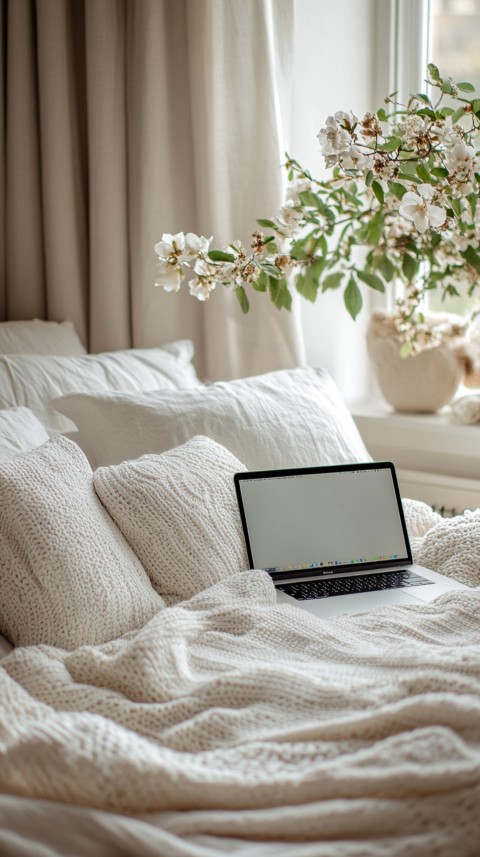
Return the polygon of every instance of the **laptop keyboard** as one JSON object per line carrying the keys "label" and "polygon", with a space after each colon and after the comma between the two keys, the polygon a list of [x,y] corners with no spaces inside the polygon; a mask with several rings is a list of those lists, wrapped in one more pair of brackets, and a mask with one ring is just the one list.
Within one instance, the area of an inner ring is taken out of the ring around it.
{"label": "laptop keyboard", "polygon": [[342,595],[346,595],[431,584],[434,582],[423,577],[410,570],[402,569],[399,570],[360,575],[324,579],[320,579],[282,584],[276,584],[276,588],[298,600],[308,600]]}

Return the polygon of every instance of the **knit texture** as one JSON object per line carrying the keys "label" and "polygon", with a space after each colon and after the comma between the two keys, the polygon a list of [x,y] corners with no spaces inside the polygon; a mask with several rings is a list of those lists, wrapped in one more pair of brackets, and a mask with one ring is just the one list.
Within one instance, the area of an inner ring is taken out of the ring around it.
{"label": "knit texture", "polygon": [[467,511],[463,514],[452,518],[443,519],[435,526],[428,531],[417,550],[417,561],[421,564],[439,571],[446,576],[450,576],[469,586],[480,586],[480,508],[475,511]]}
{"label": "knit texture", "polygon": [[94,494],[91,466],[77,445],[65,438],[57,436],[31,452],[18,454],[9,461],[0,462],[0,632],[16,645],[23,646],[45,643],[73,650],[81,645],[105,642],[141,626],[165,605],[153,588],[141,564]]}
{"label": "knit texture", "polygon": [[181,446],[159,455],[149,455],[115,466],[99,468],[94,473],[95,491],[146,570],[155,589],[170,603],[187,598],[237,571],[249,568],[234,486],[234,473],[246,470],[239,460],[217,442],[199,435]]}
{"label": "knit texture", "polygon": [[[120,640],[67,653],[45,647],[18,649],[2,661],[0,672],[0,791],[129,813],[167,812],[156,822],[187,840],[200,835],[200,844],[188,853],[202,855],[201,833],[227,838],[219,853],[230,853],[228,838],[292,842],[291,854],[297,854],[296,842],[319,843],[313,855],[404,855],[477,855],[480,829],[480,591],[449,592],[431,605],[396,607],[323,622],[293,607],[276,605],[273,585],[265,573],[248,571],[233,576],[184,603],[159,612],[144,628]],[[161,854],[188,852],[166,849]]]}
{"label": "knit texture", "polygon": [[423,537],[430,529],[443,521],[442,517],[424,502],[411,499],[403,499],[402,501],[405,519],[409,537],[413,558],[415,562],[419,562],[418,555],[423,541]]}

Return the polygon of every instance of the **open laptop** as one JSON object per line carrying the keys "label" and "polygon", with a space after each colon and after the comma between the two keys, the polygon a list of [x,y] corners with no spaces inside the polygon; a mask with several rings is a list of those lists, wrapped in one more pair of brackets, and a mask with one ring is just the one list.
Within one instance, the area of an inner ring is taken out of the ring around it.
{"label": "open laptop", "polygon": [[367,611],[389,604],[417,604],[429,602],[446,591],[467,588],[458,582],[426,568],[414,565],[394,466],[390,461],[373,463],[236,473],[234,479],[250,565],[250,567],[267,571],[276,585],[278,601],[294,605],[321,617]]}

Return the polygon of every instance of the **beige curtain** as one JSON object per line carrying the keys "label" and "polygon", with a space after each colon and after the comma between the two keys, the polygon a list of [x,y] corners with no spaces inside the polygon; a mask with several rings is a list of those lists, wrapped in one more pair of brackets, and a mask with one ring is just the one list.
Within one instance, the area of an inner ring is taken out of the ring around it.
{"label": "beige curtain", "polygon": [[198,372],[212,379],[240,376],[295,365],[304,360],[298,315],[276,311],[264,295],[258,295],[250,314],[244,318],[232,293],[215,293],[207,306],[184,293],[170,295],[154,287],[155,263],[153,248],[163,232],[190,231],[214,236],[216,247],[237,237],[247,242],[257,217],[274,215],[281,201],[285,88],[292,56],[293,0],[2,0],[2,150],[1,239],[5,244],[0,273],[0,318],[71,318],[91,351],[150,346],[181,337],[194,339]]}

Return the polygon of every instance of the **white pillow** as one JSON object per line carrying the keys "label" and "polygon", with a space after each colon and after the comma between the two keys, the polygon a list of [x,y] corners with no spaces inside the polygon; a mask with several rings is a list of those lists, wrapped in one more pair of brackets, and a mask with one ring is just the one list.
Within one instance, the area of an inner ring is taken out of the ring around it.
{"label": "white pillow", "polygon": [[19,454],[7,462],[0,463],[0,632],[15,645],[48,644],[68,649],[105,642],[141,626],[165,605],[152,587],[143,567],[95,495],[91,468],[77,444],[59,435],[31,452]]}
{"label": "white pillow", "polygon": [[66,355],[80,355],[85,354],[86,350],[80,340],[72,322],[68,321],[58,322],[34,319],[25,321],[9,321],[0,323],[0,354],[33,354]]}
{"label": "white pillow", "polygon": [[29,451],[45,442],[49,436],[46,430],[30,409],[22,407],[0,410],[0,460],[9,459],[20,452]]}
{"label": "white pillow", "polygon": [[116,466],[100,468],[94,472],[94,486],[102,502],[145,568],[155,589],[170,603],[188,598],[229,575],[249,567],[234,486],[234,474],[246,468],[223,447],[206,437],[196,437],[183,445],[160,455],[149,455]]}
{"label": "white pillow", "polygon": [[129,394],[76,395],[64,397],[54,403],[61,413],[74,420],[87,444],[92,465],[110,465],[148,453],[160,453],[200,434],[210,437],[226,448],[250,469],[258,469],[307,466],[371,460],[367,450],[334,382],[324,369],[300,368],[269,373],[261,376],[213,384],[202,389]]}
{"label": "white pillow", "polygon": [[175,389],[181,387],[196,387],[201,385],[191,362],[194,350],[190,341],[180,341],[161,348],[145,349],[131,349],[94,355],[70,356],[22,355],[0,356],[0,408],[22,405],[31,408],[49,431],[70,431],[76,427],[50,406],[51,400],[65,394],[78,392],[129,391],[159,389]]}

